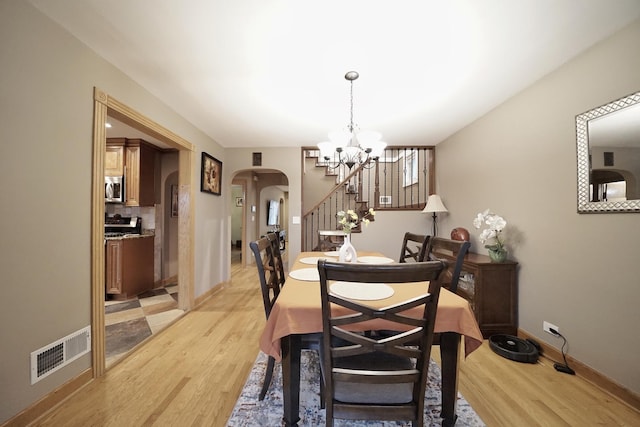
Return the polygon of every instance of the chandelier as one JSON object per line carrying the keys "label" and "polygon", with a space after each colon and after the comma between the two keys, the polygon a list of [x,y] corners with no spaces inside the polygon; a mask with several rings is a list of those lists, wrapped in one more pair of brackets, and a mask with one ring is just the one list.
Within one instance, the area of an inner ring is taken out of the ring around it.
{"label": "chandelier", "polygon": [[374,131],[361,131],[353,121],[353,82],[359,77],[359,73],[355,71],[350,71],[345,74],[345,79],[350,82],[350,122],[346,129],[339,131],[329,132],[329,141],[317,143],[320,152],[320,156],[327,162],[334,165],[329,168],[335,168],[343,164],[350,169],[355,165],[364,165],[371,159],[378,159],[381,155],[387,144],[381,140],[381,134]]}

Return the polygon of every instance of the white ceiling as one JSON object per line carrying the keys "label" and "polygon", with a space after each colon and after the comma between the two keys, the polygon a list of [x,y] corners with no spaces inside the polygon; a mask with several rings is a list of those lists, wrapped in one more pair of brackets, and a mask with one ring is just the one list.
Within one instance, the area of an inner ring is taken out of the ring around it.
{"label": "white ceiling", "polygon": [[35,6],[223,146],[230,147],[309,146],[326,139],[327,131],[343,128],[349,123],[349,84],[343,77],[348,70],[357,70],[361,76],[354,84],[354,121],[363,129],[377,129],[389,145],[435,145],[597,42],[610,35],[640,16],[640,0],[327,0],[320,2],[297,0],[30,0]]}

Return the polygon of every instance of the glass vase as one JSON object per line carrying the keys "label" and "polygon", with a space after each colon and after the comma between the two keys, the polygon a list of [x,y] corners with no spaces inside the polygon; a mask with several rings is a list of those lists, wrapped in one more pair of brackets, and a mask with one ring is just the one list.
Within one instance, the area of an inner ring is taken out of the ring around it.
{"label": "glass vase", "polygon": [[350,233],[348,233],[344,236],[344,240],[343,244],[339,250],[339,262],[357,262],[357,254],[355,249],[350,241]]}
{"label": "glass vase", "polygon": [[488,252],[491,262],[498,263],[504,262],[506,260],[507,256],[507,250],[503,248],[501,249],[494,249],[496,250],[489,249]]}

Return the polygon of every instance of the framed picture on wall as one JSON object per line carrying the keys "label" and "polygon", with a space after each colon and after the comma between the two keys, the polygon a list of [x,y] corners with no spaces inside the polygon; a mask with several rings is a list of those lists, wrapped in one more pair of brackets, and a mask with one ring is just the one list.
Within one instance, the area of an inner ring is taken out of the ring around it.
{"label": "framed picture on wall", "polygon": [[176,185],[171,185],[171,217],[174,218],[178,217],[178,186]]}
{"label": "framed picture on wall", "polygon": [[221,195],[222,162],[216,159],[207,153],[202,151],[201,174],[201,191],[210,193],[216,195]]}

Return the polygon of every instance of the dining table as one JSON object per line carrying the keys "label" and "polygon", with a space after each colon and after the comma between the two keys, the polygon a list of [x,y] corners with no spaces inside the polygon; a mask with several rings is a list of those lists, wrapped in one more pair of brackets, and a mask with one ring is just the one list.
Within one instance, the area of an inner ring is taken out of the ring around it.
{"label": "dining table", "polygon": [[[260,338],[260,350],[271,356],[282,363],[283,390],[283,420],[286,426],[296,426],[299,420],[300,366],[303,338],[322,332],[322,315],[319,280],[317,269],[317,259],[339,260],[337,252],[301,252],[289,270],[288,276],[272,309]],[[468,301],[442,287],[439,299],[434,330],[440,336],[439,344],[441,356],[441,414],[443,426],[453,426],[457,419],[456,408],[460,351],[460,341],[464,338],[464,356],[466,357],[482,345],[483,337],[473,312]],[[424,293],[426,288],[424,284],[417,289],[415,284],[392,285],[394,294],[384,299],[367,301],[369,305],[381,307],[400,301],[411,293]],[[396,262],[394,260],[376,252],[357,251],[357,262],[380,263]],[[366,327],[372,329],[381,329],[385,326],[372,323]]]}

